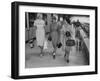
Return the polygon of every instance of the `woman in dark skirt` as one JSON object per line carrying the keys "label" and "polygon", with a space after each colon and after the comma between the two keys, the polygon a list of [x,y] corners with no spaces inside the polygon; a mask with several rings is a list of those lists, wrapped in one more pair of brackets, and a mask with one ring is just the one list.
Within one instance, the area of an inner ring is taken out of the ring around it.
{"label": "woman in dark skirt", "polygon": [[54,50],[53,55],[54,60],[55,58],[56,52],[58,41],[59,43],[59,28],[55,17],[53,17],[53,22],[51,23],[50,30],[51,37]]}
{"label": "woman in dark skirt", "polygon": [[71,26],[70,24],[66,22],[67,26],[66,24],[66,32],[64,34],[64,46],[63,51],[64,49],[65,53],[64,57],[67,62],[68,64],[69,62],[69,56],[73,46],[75,46],[75,40],[74,40],[72,35],[73,35],[72,31]]}
{"label": "woman in dark skirt", "polygon": [[81,24],[78,19],[76,23],[75,21],[74,27],[75,25],[75,31],[76,35],[75,33],[76,43],[76,48],[79,52],[80,44],[80,34]]}
{"label": "woman in dark skirt", "polygon": [[67,62],[69,63],[69,55],[72,48],[70,47],[72,47],[70,43],[69,44],[67,40],[70,40],[71,38],[71,33],[68,31],[66,31],[65,36],[65,53],[64,57]]}

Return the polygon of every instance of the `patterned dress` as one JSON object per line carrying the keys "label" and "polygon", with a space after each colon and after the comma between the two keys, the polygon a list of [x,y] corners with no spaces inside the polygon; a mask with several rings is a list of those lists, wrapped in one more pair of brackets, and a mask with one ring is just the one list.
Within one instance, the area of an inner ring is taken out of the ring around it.
{"label": "patterned dress", "polygon": [[68,39],[65,34],[68,30],[71,34],[72,36],[73,31],[72,33],[72,29],[71,25],[67,24],[69,23],[64,23],[62,29],[61,29],[63,33],[62,40],[63,44],[62,42],[63,46],[62,44],[62,50],[67,50],[71,49],[67,46],[66,45],[66,40],[68,40]]}
{"label": "patterned dress", "polygon": [[37,46],[43,46],[44,45],[45,37],[45,29],[44,28],[45,24],[44,20],[40,19],[36,19],[34,22],[34,26],[36,26],[37,27],[36,32],[36,36]]}

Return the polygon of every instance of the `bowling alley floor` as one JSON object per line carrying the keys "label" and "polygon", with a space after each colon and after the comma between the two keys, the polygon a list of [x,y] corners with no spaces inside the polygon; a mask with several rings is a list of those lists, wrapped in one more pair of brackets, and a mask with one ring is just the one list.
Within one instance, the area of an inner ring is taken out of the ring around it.
{"label": "bowling alley floor", "polygon": [[44,56],[40,57],[39,54],[40,56],[40,48],[35,46],[34,48],[30,48],[29,44],[27,43],[25,46],[25,68],[32,68],[47,67],[51,67],[66,66],[77,66],[88,65],[88,61],[87,60],[89,59],[87,59],[85,54],[81,51],[76,51],[76,47],[73,47],[69,57],[69,62],[68,64],[64,58],[64,53],[61,49],[57,49],[56,57],[54,60],[51,54],[45,53]]}

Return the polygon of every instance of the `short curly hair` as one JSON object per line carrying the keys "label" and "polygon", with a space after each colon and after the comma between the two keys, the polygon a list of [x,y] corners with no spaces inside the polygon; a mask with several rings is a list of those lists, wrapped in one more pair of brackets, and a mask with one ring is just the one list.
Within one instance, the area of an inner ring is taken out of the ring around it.
{"label": "short curly hair", "polygon": [[71,33],[68,31],[66,31],[65,36],[67,37],[71,37]]}

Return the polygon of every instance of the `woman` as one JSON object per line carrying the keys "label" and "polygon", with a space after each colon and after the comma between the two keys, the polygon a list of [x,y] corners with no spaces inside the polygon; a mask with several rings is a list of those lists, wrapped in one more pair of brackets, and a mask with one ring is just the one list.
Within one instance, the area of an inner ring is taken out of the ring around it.
{"label": "woman", "polygon": [[60,43],[62,46],[63,42],[63,26],[64,20],[63,22],[63,17],[60,17],[60,21],[58,23],[60,31],[59,35],[60,37],[59,36],[60,40]]}
{"label": "woman", "polygon": [[54,60],[55,58],[55,54],[56,56],[55,52],[56,54],[57,45],[59,41],[59,30],[58,25],[56,21],[56,17],[53,17],[53,21],[50,26],[51,37],[54,50],[53,55]]}
{"label": "woman", "polygon": [[78,19],[76,23],[75,21],[74,27],[75,25],[75,34],[76,42],[77,46],[76,47],[78,51],[79,51],[80,44],[79,46],[80,42],[80,34],[81,24]]}
{"label": "woman", "polygon": [[43,54],[43,49],[45,38],[45,31],[44,26],[45,28],[45,22],[42,18],[42,14],[37,14],[37,18],[34,22],[34,26],[36,27],[36,35],[37,47],[38,45],[41,49],[41,53],[40,56],[44,55]]}
{"label": "woman", "polygon": [[60,35],[60,40],[62,44],[62,49],[65,48],[65,42],[64,37],[65,39],[64,35],[67,29],[67,23],[65,18],[63,19],[62,28],[60,29],[60,33],[61,37]]}
{"label": "woman", "polygon": [[72,46],[74,46],[75,42],[75,40],[71,46],[71,44],[70,41],[67,40],[72,40],[73,35],[72,37],[73,33],[72,28],[70,24],[65,20],[67,19],[64,19],[63,32],[63,45],[62,50],[66,51],[65,52],[64,58],[66,59],[67,63],[69,63],[69,56],[72,49]]}
{"label": "woman", "polygon": [[65,36],[65,53],[64,57],[68,64],[69,62],[69,56],[72,49],[72,47],[68,42],[68,40],[71,40],[71,33],[68,31],[66,31]]}

